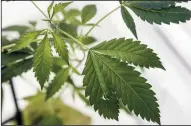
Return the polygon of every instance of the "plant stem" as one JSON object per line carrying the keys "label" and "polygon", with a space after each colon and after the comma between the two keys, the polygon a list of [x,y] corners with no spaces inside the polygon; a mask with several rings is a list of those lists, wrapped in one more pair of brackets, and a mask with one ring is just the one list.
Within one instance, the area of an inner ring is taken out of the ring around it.
{"label": "plant stem", "polygon": [[2,51],[6,49],[10,48],[16,45],[15,43],[11,44],[10,44],[2,47]]}
{"label": "plant stem", "polygon": [[31,1],[34,6],[47,18],[48,20],[48,16],[35,4],[35,2]]}
{"label": "plant stem", "polygon": [[16,95],[13,82],[11,78],[10,80],[9,80],[12,93],[15,105],[16,109],[16,118],[15,118],[17,122],[17,125],[22,125],[23,124],[22,117],[21,113],[18,106]]}
{"label": "plant stem", "polygon": [[48,21],[54,25],[54,27],[62,33],[64,34],[70,38],[83,47],[88,50],[89,50],[89,48],[81,42],[66,32],[56,26],[48,17],[49,16],[46,16],[44,12],[32,1],[31,1],[36,8],[46,17]]}
{"label": "plant stem", "polygon": [[89,48],[81,42],[66,32],[59,28],[56,29],[58,30],[62,33],[69,37],[70,38],[83,47],[88,50],[89,50]]}
{"label": "plant stem", "polygon": [[97,23],[95,23],[85,35],[85,36],[89,36],[88,35],[94,28],[96,26],[107,17],[121,7],[123,5],[121,5],[111,11],[100,19],[100,20],[97,21]]}
{"label": "plant stem", "polygon": [[[8,49],[16,45],[14,42],[13,44],[11,44],[4,46],[0,49],[2,49],[2,53],[5,49]],[[35,42],[43,40],[41,39],[34,39],[36,40],[32,40],[31,42]]]}

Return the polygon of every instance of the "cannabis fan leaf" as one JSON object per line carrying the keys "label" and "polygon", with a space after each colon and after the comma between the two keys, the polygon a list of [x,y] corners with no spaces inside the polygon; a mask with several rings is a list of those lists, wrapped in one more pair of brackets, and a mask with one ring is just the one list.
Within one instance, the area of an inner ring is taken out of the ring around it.
{"label": "cannabis fan leaf", "polygon": [[51,13],[50,15],[50,13],[54,4],[54,2],[53,0],[49,6],[48,6],[47,10],[49,18],[50,18]]}
{"label": "cannabis fan leaf", "polygon": [[23,35],[22,35],[18,42],[17,41],[16,46],[14,46],[10,52],[11,54],[11,52],[19,50],[24,48],[30,44],[42,31],[36,31],[34,32],[27,33]]}
{"label": "cannabis fan leaf", "polygon": [[100,63],[95,56],[93,52],[90,52],[88,55],[86,63],[86,67],[84,69],[83,74],[87,75],[85,76],[83,81],[84,85],[84,86],[88,86],[86,88],[85,94],[86,96],[90,96],[90,104],[92,105],[100,100],[100,96],[101,98],[104,94],[106,98],[107,97],[108,97],[110,93],[110,92],[106,84],[105,83],[104,78],[100,69],[99,68],[99,63]]}
{"label": "cannabis fan leaf", "polygon": [[175,3],[188,2],[187,0],[181,0],[183,1],[179,0],[177,1],[136,1],[124,2],[124,5],[128,5],[128,4],[132,5],[136,5],[137,7],[137,5],[142,8],[147,9],[160,9],[167,8],[171,6],[175,6],[177,4]]}
{"label": "cannabis fan leaf", "polygon": [[[63,11],[61,10],[65,10],[63,9],[68,6],[68,5],[72,3],[73,2],[66,2],[64,3],[60,3],[56,4],[53,8],[53,12],[52,17],[57,13]],[[51,3],[50,6],[48,7],[50,7],[48,11],[50,14],[51,7],[52,9]]]}
{"label": "cannabis fan leaf", "polygon": [[82,24],[85,24],[86,23],[95,16],[97,9],[96,11],[96,6],[94,5],[89,5],[85,6],[82,10],[81,16],[82,20]]}
{"label": "cannabis fan leaf", "polygon": [[[86,87],[86,94],[90,95],[90,104],[96,104],[101,98],[104,93],[107,94],[110,90],[111,92],[110,87],[112,90],[112,92],[116,93],[116,95],[118,99],[122,99],[124,105],[128,105],[128,107],[130,111],[134,111],[136,115],[140,114],[142,118],[146,118],[147,120],[151,120],[155,122],[160,123],[159,114],[158,103],[156,102],[156,98],[154,97],[155,93],[154,92],[150,90],[151,86],[152,85],[147,84],[145,79],[141,77],[140,78],[140,73],[135,71],[133,67],[129,66],[125,63],[121,62],[120,61],[109,57],[110,56],[105,56],[93,51],[90,51],[91,58],[88,58],[86,62],[85,72],[84,83]],[[97,71],[101,71],[102,69],[102,73],[96,74],[95,69],[97,69]],[[100,111],[103,110],[100,108],[96,108]],[[102,85],[98,82],[102,80]],[[97,62],[96,66],[94,62],[95,61]],[[104,112],[99,112],[102,113],[106,113]],[[110,118],[112,117],[107,117]]]}
{"label": "cannabis fan leaf", "polygon": [[138,2],[132,2],[134,3],[124,4],[128,7],[138,16],[143,20],[148,22],[152,24],[154,23],[159,24],[163,23],[170,24],[170,22],[174,23],[185,22],[191,18],[191,11],[185,8],[178,6],[170,6],[167,8],[158,8],[160,7],[164,7],[163,4],[162,4],[158,6],[146,6],[144,5],[149,5],[150,2],[142,4]]}
{"label": "cannabis fan leaf", "polygon": [[136,28],[135,25],[134,21],[132,17],[126,8],[122,6],[121,9],[121,14],[124,21],[128,28],[129,28],[136,38],[137,38]]}
{"label": "cannabis fan leaf", "polygon": [[2,76],[1,75],[2,82],[4,82],[10,80],[12,78],[22,74],[22,73],[26,72],[32,68],[32,59],[26,59],[8,66],[4,67],[1,69],[2,73],[1,72]]}
{"label": "cannabis fan leaf", "polygon": [[[129,112],[134,112],[136,116],[140,116],[144,119],[160,124],[160,112],[155,93],[151,90],[151,86],[143,76],[137,71],[135,67],[148,68],[160,68],[165,70],[160,59],[156,53],[146,45],[132,39],[128,39],[122,38],[105,41],[91,48],[87,46],[94,43],[98,39],[88,35],[96,26],[99,26],[99,23],[111,14],[118,9],[121,9],[121,16],[125,24],[138,40],[135,22],[132,13],[151,24],[165,24],[185,22],[191,18],[191,11],[181,6],[176,6],[176,2],[186,2],[184,1],[125,1],[119,0],[120,6],[112,10],[95,23],[88,23],[96,14],[97,10],[95,5],[92,4],[84,6],[82,10],[74,9],[66,10],[64,9],[73,2],[67,2],[55,4],[53,0],[47,8],[47,15],[32,1],[35,6],[44,15],[45,19],[42,21],[49,21],[50,29],[35,31],[36,22],[30,22],[31,26],[15,25],[1,29],[5,32],[16,31],[21,35],[20,39],[15,43],[16,39],[9,41],[6,35],[2,37],[3,42],[2,55],[3,59],[2,66],[2,82],[4,82],[27,71],[33,67],[33,70],[40,84],[41,88],[45,87],[46,95],[46,100],[50,98],[60,90],[64,84],[71,84],[74,91],[89,105],[93,106],[95,111],[96,111],[105,118],[118,120],[120,107]],[[86,88],[77,87],[74,83],[70,75],[73,73],[80,75],[78,69],[73,66],[73,61],[79,62],[78,67],[85,57],[85,51],[88,51],[85,67],[82,73],[84,75],[83,82],[83,86]],[[55,123],[56,118],[46,117],[41,123]],[[80,49],[84,55],[83,59],[76,58],[76,49]],[[87,33],[79,32],[79,27],[81,28],[85,26],[91,27]],[[59,55],[58,57],[52,56],[52,48]],[[51,82],[49,76],[52,71],[55,75]],[[55,14],[62,14],[63,19],[59,21],[59,15]],[[46,82],[50,82],[46,87],[44,86]],[[27,31],[33,31],[28,33],[22,34]],[[46,118],[51,119],[47,122],[46,122]],[[85,90],[85,95],[81,93]],[[56,15],[58,18],[54,17]]]}
{"label": "cannabis fan leaf", "polygon": [[155,67],[164,69],[159,58],[156,53],[154,53],[152,49],[148,48],[147,47],[146,45],[142,44],[140,44],[140,41],[134,41],[131,39],[119,38],[121,39],[113,39],[109,41],[102,42],[102,43],[92,48],[92,49],[109,56],[126,61],[129,63],[134,63],[132,64],[137,65],[143,67],[147,67],[147,68],[151,67]]}
{"label": "cannabis fan leaf", "polygon": [[60,70],[59,73],[58,73],[50,84],[48,88],[47,87],[47,92],[46,99],[47,99],[54,95],[62,86],[67,79],[68,77],[69,72],[69,68],[67,68]]}
{"label": "cannabis fan leaf", "polygon": [[101,116],[102,114],[104,118],[113,119],[118,120],[119,108],[118,101],[105,100],[101,99],[94,105],[94,106],[95,111],[99,110],[98,111]]}
{"label": "cannabis fan leaf", "polygon": [[60,36],[53,33],[52,36],[53,34],[54,42],[56,50],[61,57],[69,64],[68,57],[68,51],[64,42],[64,41]]}
{"label": "cannabis fan leaf", "polygon": [[24,59],[29,56],[31,55],[25,52],[17,51],[18,52],[10,53],[11,54],[1,53],[1,54],[3,61],[2,59],[2,64],[0,65],[4,66],[15,62],[19,60]]}
{"label": "cannabis fan leaf", "polygon": [[34,53],[33,64],[34,68],[33,70],[35,73],[35,75],[41,86],[41,90],[44,86],[44,84],[48,79],[51,69],[52,64],[52,60],[51,47],[47,37],[47,33],[44,38],[40,43],[40,44],[36,50],[35,55]]}
{"label": "cannabis fan leaf", "polygon": [[179,24],[179,22],[185,22],[191,18],[191,11],[183,7],[177,6],[176,7],[176,2],[187,2],[185,1],[134,1],[126,2],[128,1],[124,2],[123,1],[123,6],[121,6],[121,14],[125,23],[137,39],[137,37],[136,28],[133,17],[131,15],[125,7],[129,8],[130,9],[139,17],[144,21],[146,21],[152,24],[155,23],[160,25],[160,24],[164,23],[166,24],[175,23]]}
{"label": "cannabis fan leaf", "polygon": [[176,4],[176,2],[174,1],[132,1],[131,0],[130,5],[140,6],[139,7],[146,9],[158,9],[167,8]]}
{"label": "cannabis fan leaf", "polygon": [[[118,119],[118,104],[115,102],[108,100],[104,100],[103,101],[102,96],[105,96],[105,98],[111,98],[111,92],[109,89],[109,85],[106,84],[104,80],[104,77],[99,66],[100,66],[100,62],[99,61],[95,55],[95,53],[91,51],[88,55],[86,63],[86,67],[84,69],[83,74],[85,74],[84,81],[83,79],[84,85],[85,87],[86,85],[85,95],[87,96],[91,96],[89,97],[90,105],[94,105],[95,110],[99,110],[97,111],[106,118]],[[112,105],[109,103],[113,103]],[[106,107],[108,108],[105,108]]]}

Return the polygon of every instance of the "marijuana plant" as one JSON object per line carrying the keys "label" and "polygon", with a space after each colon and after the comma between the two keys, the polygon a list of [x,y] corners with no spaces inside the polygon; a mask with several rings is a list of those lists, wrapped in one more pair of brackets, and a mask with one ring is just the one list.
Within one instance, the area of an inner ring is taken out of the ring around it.
{"label": "marijuana plant", "polygon": [[[147,79],[142,77],[140,72],[134,69],[138,66],[142,68],[159,68],[165,70],[165,69],[156,53],[146,45],[137,40],[122,38],[116,38],[108,40],[90,48],[86,46],[96,40],[91,36],[89,34],[98,24],[115,11],[121,8],[121,15],[124,22],[134,36],[138,39],[136,27],[133,17],[131,16],[132,12],[143,20],[151,24],[155,23],[160,25],[163,23],[167,24],[185,22],[191,18],[191,11],[183,7],[175,5],[180,1],[119,1],[119,6],[107,14],[97,22],[94,24],[88,22],[95,16],[97,10],[95,5],[88,5],[83,8],[81,12],[75,9],[68,11],[64,9],[73,2],[67,2],[55,4],[53,2],[48,6],[46,15],[32,0],[32,4],[47,18],[42,21],[46,21],[50,24],[51,28],[49,29],[36,30],[23,34],[17,42],[11,46],[3,46],[4,51],[2,55],[9,56],[9,60],[2,62],[5,66],[8,62],[20,59],[25,59],[10,66],[3,69],[2,73],[7,73],[11,71],[15,72],[3,75],[3,81],[10,80],[10,74],[14,74],[11,77],[16,76],[32,68],[38,81],[42,89],[46,90],[46,100],[52,97],[55,93],[59,91],[66,82],[73,83],[69,75],[73,72],[80,73],[71,64],[71,58],[69,53],[75,53],[68,50],[69,47],[73,48],[77,46],[81,50],[88,53],[84,69],[82,73],[84,76],[83,83],[83,87],[85,87],[85,96],[88,97],[88,102],[82,94],[79,95],[89,104],[105,118],[118,120],[118,116],[120,107],[122,105],[135,113],[136,116],[140,115],[144,119],[160,124],[160,111],[154,91],[150,90],[152,86],[147,82]],[[92,27],[87,31],[85,35],[77,35],[75,24],[76,25]],[[55,20],[57,13],[62,13],[64,16],[64,20],[60,21]],[[57,73],[54,78],[49,84],[49,76],[51,72]],[[53,56],[51,47],[55,47],[54,48],[60,57]],[[73,25],[68,28],[71,23]],[[5,52],[6,49],[8,53]]]}

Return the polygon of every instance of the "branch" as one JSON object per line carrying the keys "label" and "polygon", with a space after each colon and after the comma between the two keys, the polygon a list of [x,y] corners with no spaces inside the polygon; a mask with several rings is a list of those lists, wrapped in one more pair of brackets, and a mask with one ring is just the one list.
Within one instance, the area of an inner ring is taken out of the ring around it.
{"label": "branch", "polygon": [[121,7],[123,5],[121,5],[111,11],[100,19],[100,20],[97,21],[97,23],[95,23],[85,35],[85,36],[89,36],[88,35],[94,28],[96,26],[107,17]]}
{"label": "branch", "polygon": [[36,5],[33,1],[31,1],[34,6],[46,17],[47,21],[49,21],[49,23],[53,24],[55,28],[70,38],[83,47],[88,50],[89,50],[89,48],[81,42],[66,32],[61,29],[58,28],[48,17],[49,16],[45,16],[47,15]]}
{"label": "branch", "polygon": [[22,125],[23,124],[22,120],[22,116],[20,111],[18,105],[16,98],[16,96],[13,83],[12,79],[11,78],[10,83],[11,89],[14,101],[16,109],[16,114],[15,118],[17,122],[18,125]]}

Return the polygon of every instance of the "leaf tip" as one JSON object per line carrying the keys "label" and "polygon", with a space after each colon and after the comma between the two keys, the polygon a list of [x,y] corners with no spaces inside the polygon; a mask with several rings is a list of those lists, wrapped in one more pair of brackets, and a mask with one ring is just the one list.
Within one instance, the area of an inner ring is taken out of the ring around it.
{"label": "leaf tip", "polygon": [[160,119],[156,121],[157,123],[157,124],[161,125]]}
{"label": "leaf tip", "polygon": [[134,34],[135,37],[138,41],[138,37],[137,34]]}
{"label": "leaf tip", "polygon": [[160,68],[163,69],[165,71],[167,70],[165,68],[161,63]]}
{"label": "leaf tip", "polygon": [[118,116],[114,118],[116,121],[119,121]]}
{"label": "leaf tip", "polygon": [[49,100],[50,96],[48,95],[47,94],[44,100],[45,101]]}
{"label": "leaf tip", "polygon": [[165,71],[167,70],[163,67],[161,68]]}
{"label": "leaf tip", "polygon": [[43,88],[43,85],[41,83],[40,85],[40,89],[42,92]]}
{"label": "leaf tip", "polygon": [[69,59],[65,60],[68,66],[70,66],[69,60],[67,60]]}

